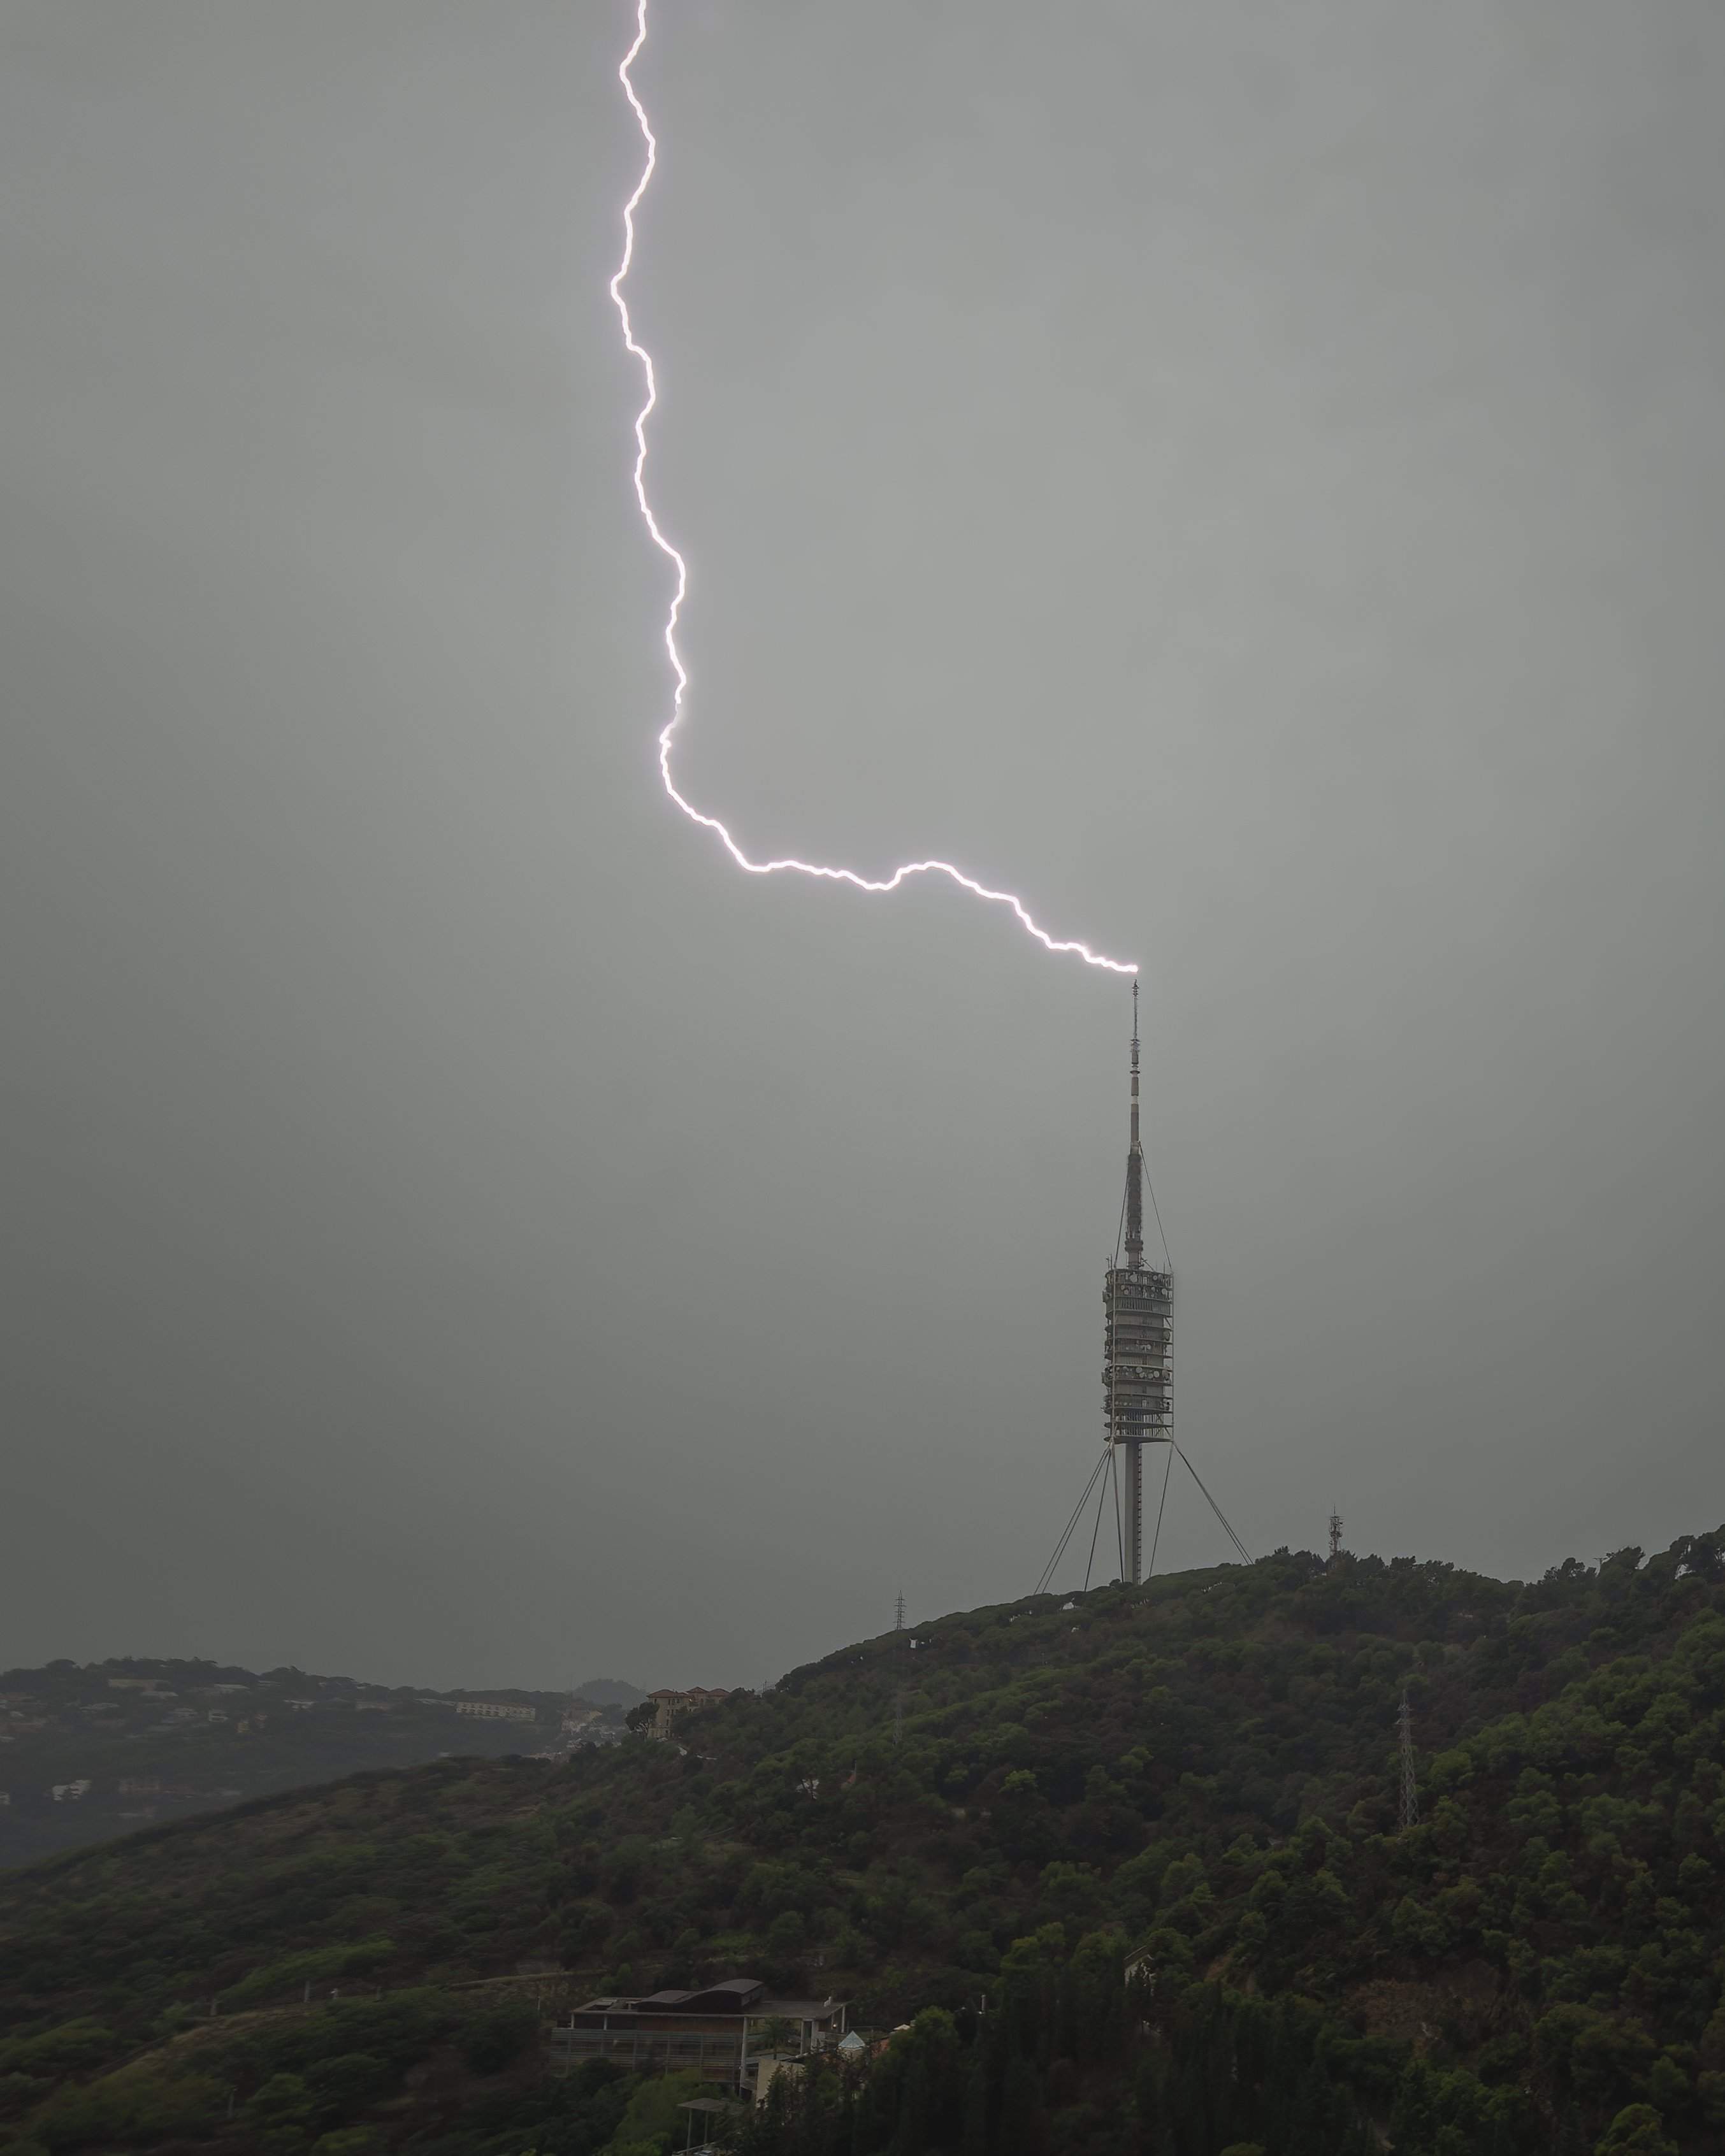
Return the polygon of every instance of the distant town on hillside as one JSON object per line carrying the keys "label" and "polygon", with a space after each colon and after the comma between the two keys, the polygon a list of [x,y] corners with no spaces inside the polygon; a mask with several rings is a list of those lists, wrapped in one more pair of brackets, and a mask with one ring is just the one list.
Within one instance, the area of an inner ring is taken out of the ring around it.
{"label": "distant town on hillside", "polygon": [[385,1686],[283,1666],[261,1673],[207,1660],[121,1658],[84,1664],[68,1660],[0,1672],[0,1867],[11,1867],[163,1821],[369,1768],[415,1766],[448,1754],[562,1758],[581,1748],[619,1742],[629,1712],[649,1697],[643,1689],[618,1677],[596,1678],[562,1692],[508,1687],[442,1691]]}

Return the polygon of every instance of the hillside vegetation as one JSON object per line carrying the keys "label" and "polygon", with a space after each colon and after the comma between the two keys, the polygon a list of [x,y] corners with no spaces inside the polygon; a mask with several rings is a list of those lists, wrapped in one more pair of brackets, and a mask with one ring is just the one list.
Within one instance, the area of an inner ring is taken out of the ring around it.
{"label": "hillside vegetation", "polygon": [[[547,2079],[537,2030],[577,1995],[751,1973],[780,1988],[850,1997],[854,2022],[913,2025],[858,2082],[812,2071],[743,2136],[745,2156],[1210,2156],[1248,2144],[1279,2156],[1394,2148],[1411,2156],[1716,2149],[1725,2111],[1725,1531],[1520,1584],[1407,1560],[1278,1554],[1254,1564],[955,1615],[848,1649],[684,1725],[680,1748],[639,1738],[567,1763],[453,1760],[267,1800],[39,1866],[0,1881],[0,2091],[18,2148],[417,2149],[448,2156],[648,2156],[681,2134],[655,2096],[599,2064]],[[1417,1746],[1422,1819],[1398,1830],[1397,1710],[1405,1688]]]}

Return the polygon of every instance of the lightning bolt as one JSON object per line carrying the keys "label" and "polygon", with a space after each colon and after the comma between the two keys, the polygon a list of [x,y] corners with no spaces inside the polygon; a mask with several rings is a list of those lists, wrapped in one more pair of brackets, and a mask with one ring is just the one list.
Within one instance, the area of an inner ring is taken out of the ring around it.
{"label": "lightning bolt", "polygon": [[1076,955],[1089,965],[1119,974],[1137,974],[1138,966],[1096,952],[1082,942],[1055,938],[1037,923],[1016,894],[989,888],[947,861],[932,859],[901,865],[884,880],[870,880],[850,869],[813,863],[790,857],[760,861],[750,859],[721,819],[698,808],[680,793],[671,775],[672,742],[682,721],[689,676],[680,651],[676,634],[690,581],[685,557],[661,529],[649,499],[644,478],[648,454],[647,424],[659,401],[652,355],[635,337],[623,288],[633,264],[636,244],[635,214],[646,193],[656,167],[658,146],[630,72],[648,38],[648,0],[637,0],[636,33],[617,73],[643,137],[645,158],[639,178],[623,211],[624,246],[621,261],[608,287],[620,318],[624,346],[642,367],[647,395],[633,425],[637,450],[632,475],[639,511],[651,539],[675,570],[675,587],[662,636],[675,681],[670,717],[658,737],[658,765],[666,794],[691,821],[716,836],[740,870],[761,876],[788,872],[847,885],[869,894],[889,894],[914,876],[941,875],[982,901],[1009,908],[1024,931],[1052,953]]}

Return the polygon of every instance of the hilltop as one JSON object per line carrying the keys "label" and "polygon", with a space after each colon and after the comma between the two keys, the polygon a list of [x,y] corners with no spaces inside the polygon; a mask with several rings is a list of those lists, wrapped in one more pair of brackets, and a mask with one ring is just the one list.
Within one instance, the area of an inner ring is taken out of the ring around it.
{"label": "hilltop", "polygon": [[[0,1880],[0,2016],[20,2035],[0,2052],[0,2087],[26,2146],[305,2148],[404,2148],[453,2156],[664,2148],[671,2123],[621,2124],[641,2089],[598,2061],[563,2083],[547,2079],[533,2030],[578,1998],[752,1974],[784,1990],[849,1998],[865,2025],[917,2018],[855,2093],[809,2092],[749,2133],[745,2156],[922,2156],[939,2148],[994,2156],[1208,2156],[1249,2139],[1276,2156],[1394,2146],[1399,2152],[1702,2151],[1725,2123],[1725,1531],[1517,1584],[1408,1559],[1302,1555],[957,1614],[852,1646],[680,1725],[678,1744],[639,1737],[566,1761],[453,1759],[262,1799]],[[1413,1718],[1422,1818],[1398,1829],[1397,1713],[1404,1691]],[[299,2011],[305,1986],[385,1993]],[[284,2077],[299,2111],[270,2125],[269,2089]]]}
{"label": "hilltop", "polygon": [[80,1665],[66,1659],[0,1672],[0,1869],[125,1834],[139,1825],[206,1812],[252,1796],[302,1787],[363,1769],[419,1764],[454,1753],[491,1756],[522,1752],[567,1753],[572,1747],[620,1736],[624,1711],[645,1695],[618,1680],[600,1680],[596,1696],[502,1688],[481,1692],[392,1687],[284,1667],[261,1673],[210,1661],[127,1657]]}
{"label": "hilltop", "polygon": [[648,1696],[644,1691],[631,1683],[613,1677],[598,1677],[585,1680],[573,1688],[577,1696],[598,1706],[614,1706],[628,1710],[642,1704]]}

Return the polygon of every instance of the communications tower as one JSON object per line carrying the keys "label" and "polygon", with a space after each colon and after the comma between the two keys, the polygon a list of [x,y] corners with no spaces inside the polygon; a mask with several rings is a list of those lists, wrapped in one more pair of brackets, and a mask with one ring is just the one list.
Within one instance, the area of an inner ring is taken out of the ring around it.
{"label": "communications tower", "polygon": [[1123,1541],[1127,1580],[1136,1586],[1143,1578],[1142,1450],[1145,1445],[1173,1442],[1171,1400],[1172,1273],[1144,1265],[1142,1199],[1145,1175],[1140,1126],[1140,1051],[1137,983],[1134,980],[1130,1071],[1130,1136],[1123,1214],[1123,1242],[1106,1274],[1104,1384],[1107,1443],[1122,1449],[1124,1471]]}

